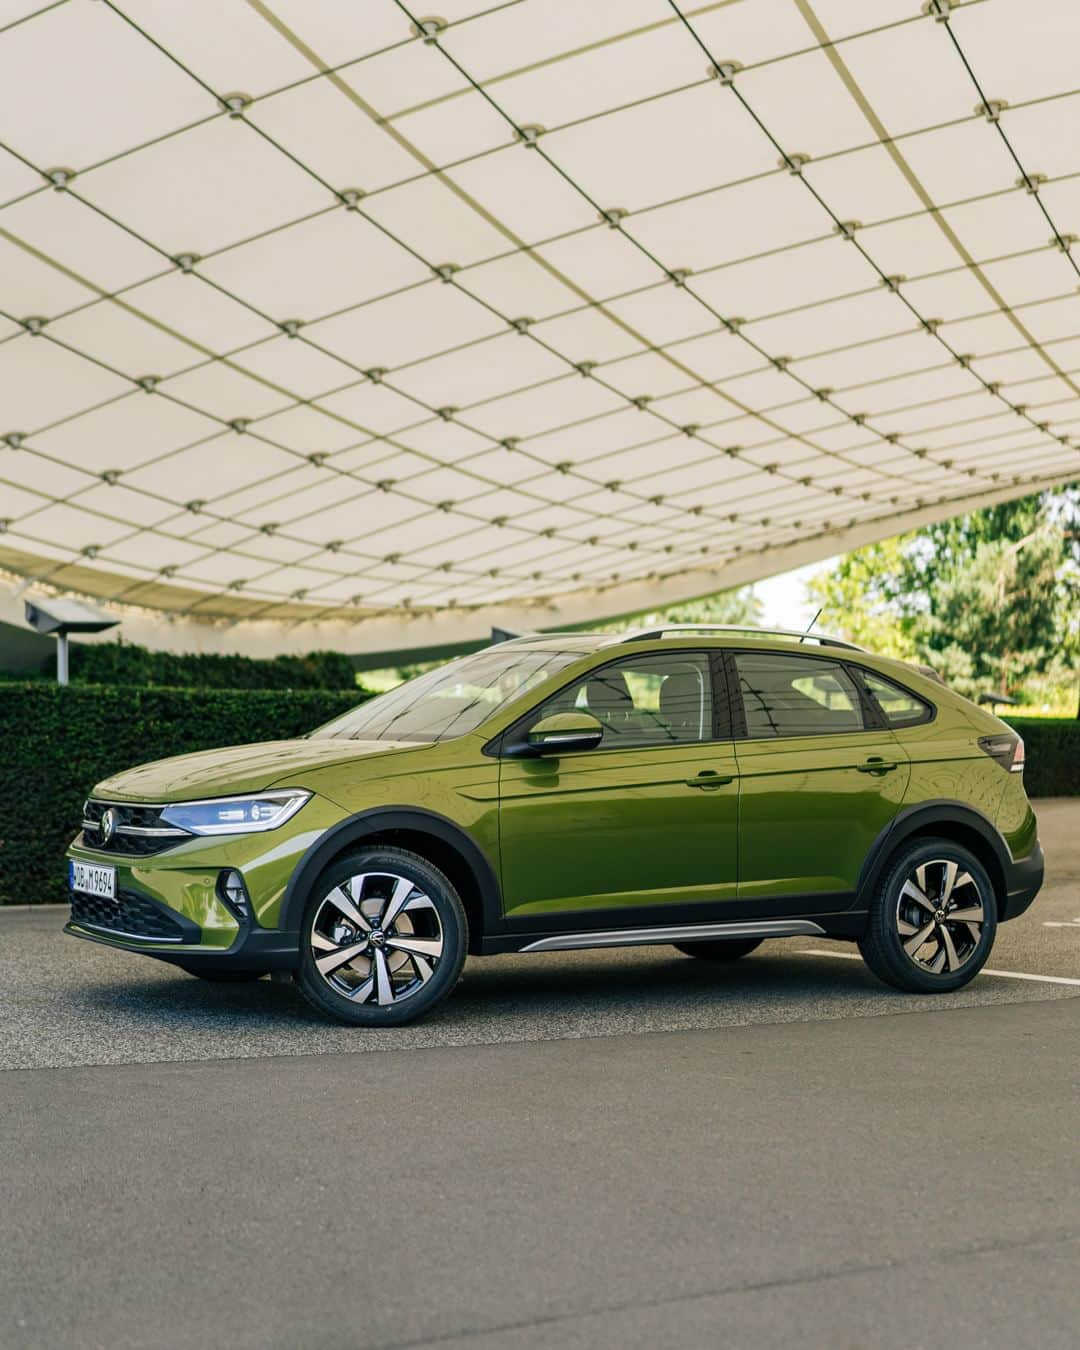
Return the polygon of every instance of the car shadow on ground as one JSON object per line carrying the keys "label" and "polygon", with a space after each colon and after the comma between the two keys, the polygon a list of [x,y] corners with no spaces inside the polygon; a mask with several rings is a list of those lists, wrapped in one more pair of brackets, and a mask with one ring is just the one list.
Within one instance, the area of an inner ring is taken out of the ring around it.
{"label": "car shadow on ground", "polygon": [[[797,1016],[801,1005],[809,1017],[817,1016],[824,1003],[862,1001],[875,996],[908,1007],[913,1000],[882,987],[859,962],[825,961],[795,951],[785,954],[759,953],[731,964],[699,961],[682,956],[589,952],[557,957],[503,957],[469,961],[461,982],[446,1003],[424,1018],[423,1026],[448,1028],[490,1019],[530,1019],[616,1016],[637,1024],[681,1010],[690,1013],[724,1005],[787,1004]],[[193,1024],[256,1019],[265,1027],[327,1025],[326,1020],[308,1006],[294,984],[264,979],[248,984],[216,984],[166,970],[153,976],[87,984],[70,995],[101,1014],[159,1025],[163,1019]]]}

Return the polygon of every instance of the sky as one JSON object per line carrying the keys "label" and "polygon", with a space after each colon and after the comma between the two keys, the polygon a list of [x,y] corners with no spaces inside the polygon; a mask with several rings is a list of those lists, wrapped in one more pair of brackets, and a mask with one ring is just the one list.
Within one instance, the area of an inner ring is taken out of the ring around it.
{"label": "sky", "polygon": [[753,589],[762,602],[763,609],[761,621],[762,626],[804,630],[814,616],[815,608],[807,603],[805,596],[805,583],[813,574],[830,566],[834,559],[828,559],[776,576],[755,584]]}

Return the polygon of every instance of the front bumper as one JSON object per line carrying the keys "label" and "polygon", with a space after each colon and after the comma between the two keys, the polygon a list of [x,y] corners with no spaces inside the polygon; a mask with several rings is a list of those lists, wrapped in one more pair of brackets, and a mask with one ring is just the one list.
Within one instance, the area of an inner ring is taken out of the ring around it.
{"label": "front bumper", "polygon": [[[92,848],[80,834],[67,849],[67,859],[115,867],[119,905],[78,904],[65,933],[193,969],[290,970],[298,964],[298,934],[278,930],[283,898],[292,874],[307,850],[344,816],[341,808],[316,794],[295,817],[278,830],[233,836],[197,837],[146,857],[124,856]],[[216,888],[221,871],[235,868],[244,879],[253,912],[251,918],[243,921],[223,901]]]}
{"label": "front bumper", "polygon": [[[297,963],[298,936],[260,925],[257,914],[243,919],[226,905],[216,889],[222,855],[185,860],[188,866],[176,866],[181,859],[174,855],[165,866],[160,858],[132,860],[108,859],[117,869],[117,899],[113,901],[73,895],[71,917],[64,931],[69,934],[193,969],[233,968],[239,970],[293,969]],[[75,845],[68,856],[104,862],[106,857]]]}
{"label": "front bumper", "polygon": [[1045,870],[1044,855],[1040,842],[1036,839],[1033,849],[1027,857],[1012,862],[1006,869],[1006,895],[1000,918],[1004,921],[1013,919],[1024,913],[1032,904],[1042,886]]}
{"label": "front bumper", "polygon": [[215,947],[200,941],[171,943],[167,946],[96,925],[86,925],[73,919],[65,925],[64,933],[115,948],[148,956],[195,971],[208,973],[218,969],[271,971],[275,970],[292,971],[298,964],[298,934],[260,928],[248,923],[238,925],[234,941],[227,948]]}

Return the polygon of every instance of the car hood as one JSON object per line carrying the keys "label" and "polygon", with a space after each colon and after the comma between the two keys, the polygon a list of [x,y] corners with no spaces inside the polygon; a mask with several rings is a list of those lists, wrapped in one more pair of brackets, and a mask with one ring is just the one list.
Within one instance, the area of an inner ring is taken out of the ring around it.
{"label": "car hood", "polygon": [[408,750],[431,749],[427,745],[410,742],[372,741],[315,738],[277,741],[221,748],[158,760],[121,772],[102,781],[94,790],[93,797],[153,803],[189,800],[216,795],[228,795],[259,790],[275,786],[303,786],[304,772],[354,760]]}

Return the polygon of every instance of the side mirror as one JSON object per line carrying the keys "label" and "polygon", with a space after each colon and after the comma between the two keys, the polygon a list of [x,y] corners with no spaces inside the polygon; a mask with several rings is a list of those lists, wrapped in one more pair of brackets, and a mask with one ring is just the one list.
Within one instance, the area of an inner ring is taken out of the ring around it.
{"label": "side mirror", "polygon": [[538,722],[529,730],[527,740],[530,753],[536,755],[554,754],[592,749],[599,745],[603,737],[603,725],[588,712],[572,711],[549,715]]}

